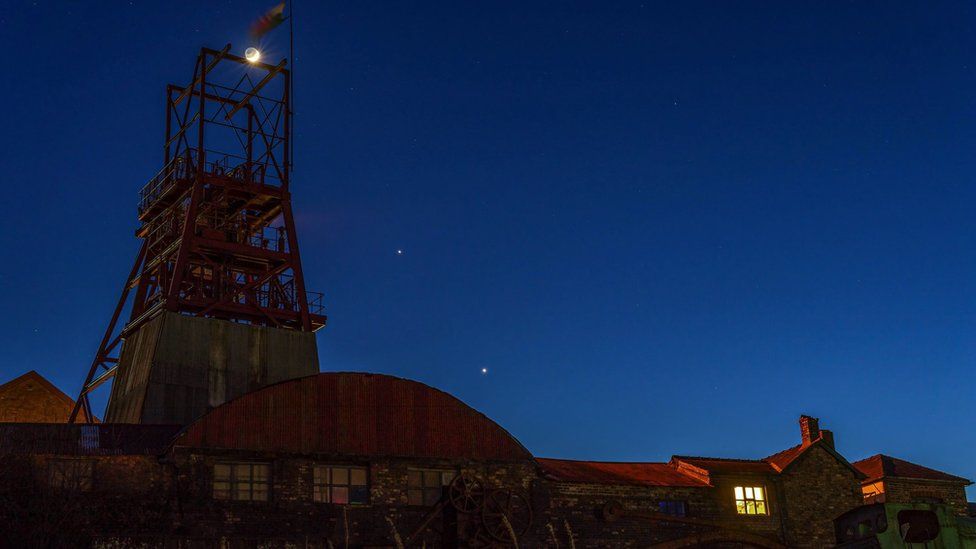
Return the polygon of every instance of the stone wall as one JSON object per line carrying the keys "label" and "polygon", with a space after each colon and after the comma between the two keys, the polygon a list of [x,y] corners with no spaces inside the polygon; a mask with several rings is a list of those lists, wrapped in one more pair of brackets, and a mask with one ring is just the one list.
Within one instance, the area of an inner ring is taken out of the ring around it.
{"label": "stone wall", "polygon": [[916,479],[898,478],[885,478],[883,482],[884,486],[884,501],[891,503],[930,502],[941,502],[951,506],[955,513],[962,516],[968,516],[968,507],[964,483]]}
{"label": "stone wall", "polygon": [[782,502],[782,519],[787,544],[792,547],[819,547],[830,546],[835,542],[834,519],[845,512],[863,504],[859,479],[853,470],[839,461],[824,447],[819,445],[810,448],[786,469],[778,478],[778,488]]}

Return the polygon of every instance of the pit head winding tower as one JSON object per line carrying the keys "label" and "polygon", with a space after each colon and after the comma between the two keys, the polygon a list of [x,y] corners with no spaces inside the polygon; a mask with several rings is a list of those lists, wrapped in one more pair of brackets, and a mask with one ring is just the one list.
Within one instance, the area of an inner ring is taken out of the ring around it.
{"label": "pit head winding tower", "polygon": [[[201,49],[189,85],[166,87],[166,125],[162,168],[140,191],[138,209],[140,226],[135,233],[143,243],[84,383],[71,419],[92,418],[89,393],[114,377],[105,418],[107,422],[185,424],[227,400],[269,384],[319,372],[314,331],[325,325],[321,294],[306,291],[289,191],[292,162],[290,76],[284,59],[277,64],[256,63],[230,53],[230,44],[221,50]],[[130,320],[122,326],[119,319],[128,306]]]}

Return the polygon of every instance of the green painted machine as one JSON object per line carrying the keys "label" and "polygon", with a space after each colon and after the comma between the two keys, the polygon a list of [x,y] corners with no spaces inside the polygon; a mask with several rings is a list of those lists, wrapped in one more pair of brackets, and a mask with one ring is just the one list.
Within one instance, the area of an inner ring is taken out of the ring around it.
{"label": "green painted machine", "polygon": [[852,510],[835,519],[837,548],[852,549],[872,548],[893,549],[976,549],[976,518],[967,518],[956,515],[949,506],[942,504],[916,503],[908,504],[876,503],[862,506]]}

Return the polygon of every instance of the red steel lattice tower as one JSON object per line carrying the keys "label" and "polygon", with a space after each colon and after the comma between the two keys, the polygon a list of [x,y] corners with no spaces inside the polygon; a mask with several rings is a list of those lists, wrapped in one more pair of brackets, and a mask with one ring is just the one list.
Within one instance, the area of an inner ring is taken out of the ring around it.
{"label": "red steel lattice tower", "polygon": [[[312,332],[325,325],[321,294],[306,291],[289,191],[291,168],[291,103],[290,76],[285,59],[275,65],[253,61],[231,54],[229,44],[220,51],[205,48],[199,53],[190,85],[166,87],[166,125],[162,168],[139,192],[137,235],[143,243],[84,383],[71,418],[72,423],[84,409],[83,417],[92,418],[89,393],[118,374],[123,342],[155,318],[166,313],[223,320],[246,325],[307,332]],[[120,327],[120,317],[129,305],[129,321]]]}

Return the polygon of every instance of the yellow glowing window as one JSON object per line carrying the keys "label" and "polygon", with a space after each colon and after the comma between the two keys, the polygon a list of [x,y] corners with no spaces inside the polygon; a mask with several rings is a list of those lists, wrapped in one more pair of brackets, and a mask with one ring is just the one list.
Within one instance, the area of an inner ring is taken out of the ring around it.
{"label": "yellow glowing window", "polygon": [[746,487],[736,486],[734,489],[736,508],[738,514],[751,515],[764,515],[768,514],[768,509],[765,491],[763,487]]}

